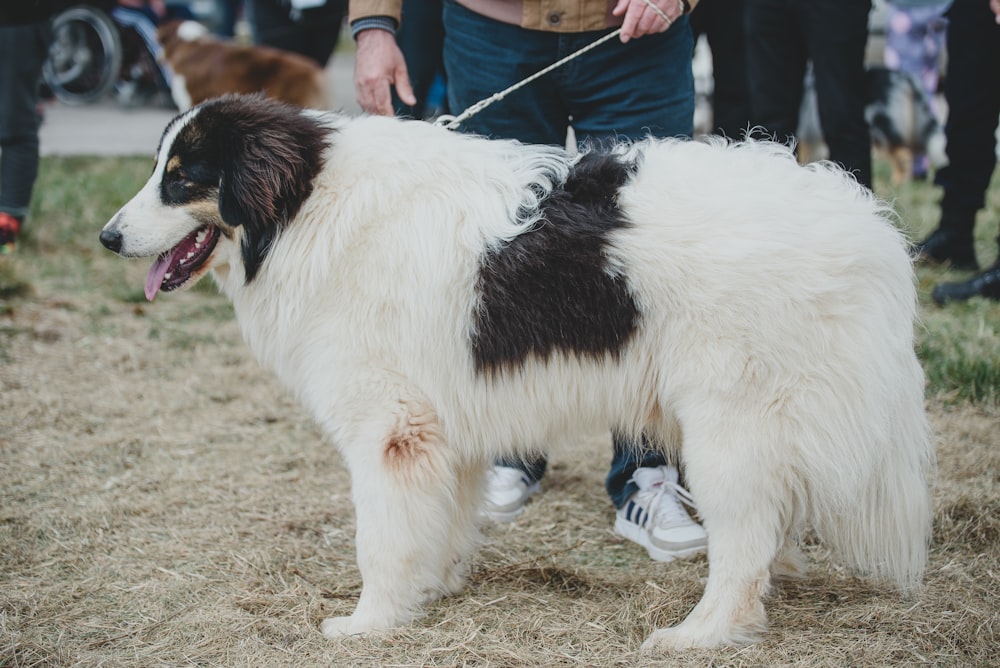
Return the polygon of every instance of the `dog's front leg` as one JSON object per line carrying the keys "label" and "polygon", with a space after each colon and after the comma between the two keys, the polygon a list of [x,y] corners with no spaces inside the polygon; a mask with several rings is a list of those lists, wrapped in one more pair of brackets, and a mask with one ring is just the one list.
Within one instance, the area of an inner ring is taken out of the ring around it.
{"label": "dog's front leg", "polygon": [[384,427],[362,431],[381,432],[373,445],[371,437],[341,446],[352,476],[352,493],[357,515],[356,550],[364,587],[355,611],[350,616],[329,618],[322,623],[322,632],[330,637],[383,630],[404,625],[418,615],[423,601],[457,591],[462,583],[456,579],[456,565],[465,558],[475,542],[475,513],[479,505],[463,503],[466,490],[461,489],[466,469],[446,443],[436,414],[424,400],[401,400],[393,407],[389,428],[385,430],[385,414],[379,420]]}

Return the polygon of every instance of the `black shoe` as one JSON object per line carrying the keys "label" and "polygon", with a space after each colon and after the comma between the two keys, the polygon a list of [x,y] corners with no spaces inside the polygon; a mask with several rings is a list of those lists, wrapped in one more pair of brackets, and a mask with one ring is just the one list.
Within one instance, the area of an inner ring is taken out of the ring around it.
{"label": "black shoe", "polygon": [[1000,260],[990,268],[978,274],[965,282],[955,283],[945,283],[939,284],[933,289],[932,298],[938,305],[943,305],[949,302],[964,301],[975,296],[980,296],[990,299],[1000,301]]}
{"label": "black shoe", "polygon": [[940,263],[948,262],[955,269],[976,271],[978,267],[971,235],[960,235],[948,229],[939,228],[923,241],[915,245],[915,251],[919,259],[925,259]]}

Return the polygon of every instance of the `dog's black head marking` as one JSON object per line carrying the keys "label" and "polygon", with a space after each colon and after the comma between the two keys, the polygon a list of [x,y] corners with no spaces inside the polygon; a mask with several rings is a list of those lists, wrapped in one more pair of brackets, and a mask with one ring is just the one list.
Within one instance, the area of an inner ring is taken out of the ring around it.
{"label": "dog's black head marking", "polygon": [[161,187],[161,199],[167,205],[178,205],[200,200],[217,199],[219,216],[229,228],[243,227],[242,254],[247,283],[255,277],[280,231],[296,214],[313,189],[313,180],[322,167],[330,130],[316,117],[303,113],[301,109],[265,99],[261,96],[225,96],[201,105],[192,119],[179,130],[170,147]]}
{"label": "dog's black head marking", "polygon": [[542,203],[542,219],[534,230],[520,235],[502,247],[486,251],[481,262],[478,286],[480,299],[476,313],[471,344],[475,365],[479,372],[493,372],[522,364],[531,353],[544,359],[556,351],[592,356],[620,353],[638,326],[640,313],[624,278],[609,268],[605,251],[611,233],[629,224],[617,203],[617,194],[633,173],[635,166],[610,153],[588,153],[580,159],[563,185],[552,192]]}

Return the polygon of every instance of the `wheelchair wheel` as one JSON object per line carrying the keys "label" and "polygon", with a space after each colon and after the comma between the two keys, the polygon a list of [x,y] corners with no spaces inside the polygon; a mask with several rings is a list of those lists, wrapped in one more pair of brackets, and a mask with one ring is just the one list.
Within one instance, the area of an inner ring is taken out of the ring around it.
{"label": "wheelchair wheel", "polygon": [[82,5],[69,8],[53,19],[54,37],[48,58],[43,68],[44,81],[60,101],[74,105],[94,102],[107,94],[118,79],[122,64],[122,46],[117,26],[108,14],[96,8]]}

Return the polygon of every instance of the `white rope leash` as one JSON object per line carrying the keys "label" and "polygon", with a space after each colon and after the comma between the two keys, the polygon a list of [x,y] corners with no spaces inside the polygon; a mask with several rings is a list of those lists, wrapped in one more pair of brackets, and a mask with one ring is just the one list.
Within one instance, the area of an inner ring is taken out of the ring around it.
{"label": "white rope leash", "polygon": [[[494,103],[503,99],[508,95],[602,44],[620,35],[622,28],[618,28],[586,46],[507,88],[475,103],[457,116],[444,114],[435,119],[435,125],[439,125],[449,130],[456,130],[462,123]],[[650,7],[671,27],[673,22],[669,17],[650,0],[643,0]],[[683,15],[683,5],[681,7]]]}

